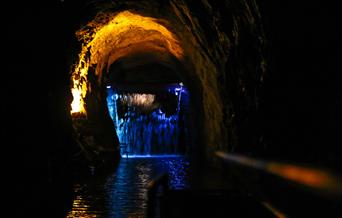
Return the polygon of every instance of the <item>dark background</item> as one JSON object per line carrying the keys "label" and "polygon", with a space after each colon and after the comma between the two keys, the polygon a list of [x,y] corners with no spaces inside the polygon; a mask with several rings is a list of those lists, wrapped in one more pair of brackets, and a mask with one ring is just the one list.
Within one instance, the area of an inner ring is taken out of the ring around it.
{"label": "dark background", "polygon": [[270,40],[270,54],[271,72],[265,83],[264,97],[263,99],[265,132],[270,141],[268,149],[273,158],[290,159],[299,162],[304,162],[319,166],[324,166],[338,170],[341,162],[341,153],[339,148],[342,144],[341,137],[341,105],[342,100],[341,83],[342,82],[340,65],[341,55],[341,17],[337,6],[331,2],[314,0],[316,1],[294,1],[278,2],[260,1],[260,9],[263,17],[266,34]]}

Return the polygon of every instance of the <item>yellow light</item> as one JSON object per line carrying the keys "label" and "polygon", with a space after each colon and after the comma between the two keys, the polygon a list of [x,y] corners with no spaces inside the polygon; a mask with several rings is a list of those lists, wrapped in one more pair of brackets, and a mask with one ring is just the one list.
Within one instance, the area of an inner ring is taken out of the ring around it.
{"label": "yellow light", "polygon": [[71,114],[79,113],[80,114],[86,115],[85,104],[84,99],[87,93],[87,82],[88,84],[87,75],[89,66],[89,62],[86,60],[86,56],[87,48],[83,47],[81,52],[79,55],[80,62],[76,66],[72,75],[73,86],[71,89],[73,100],[71,104]]}
{"label": "yellow light", "polygon": [[321,170],[313,169],[304,167],[289,165],[291,164],[283,164],[272,163],[268,164],[267,169],[274,174],[299,183],[315,188],[322,189],[328,189],[332,188],[337,189],[338,186],[335,179],[327,173]]}
{"label": "yellow light", "polygon": [[[163,47],[170,53],[179,59],[183,59],[183,51],[175,35],[164,26],[160,24],[158,19],[142,16],[128,11],[124,11],[117,14],[102,14],[84,28],[78,31],[76,34],[79,40],[83,42],[81,51],[79,55],[79,61],[72,73],[72,80],[73,84],[71,88],[73,98],[71,114],[75,114],[76,113],[86,115],[85,104],[84,99],[88,91],[88,79],[87,81],[88,70],[90,66],[96,66],[95,75],[100,77],[103,69],[108,63],[108,56],[117,50],[134,45],[155,42],[154,48],[158,48]],[[115,54],[116,59],[121,58],[119,57],[128,53]]]}

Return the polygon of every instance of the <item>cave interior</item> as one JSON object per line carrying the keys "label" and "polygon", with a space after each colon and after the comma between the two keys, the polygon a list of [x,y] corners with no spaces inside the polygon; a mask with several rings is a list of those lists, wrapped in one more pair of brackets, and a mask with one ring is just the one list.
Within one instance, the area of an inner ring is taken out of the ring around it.
{"label": "cave interior", "polygon": [[[188,157],[193,170],[193,181],[196,186],[202,182],[210,184],[222,180],[241,192],[253,195],[275,217],[283,217],[277,209],[292,217],[341,217],[341,141],[342,82],[340,70],[341,48],[340,14],[337,6],[318,0],[307,2],[288,1],[282,3],[259,0],[227,0],[209,1],[173,0],[115,1],[63,0],[40,3],[36,2],[13,2],[1,10],[12,13],[5,18],[5,71],[2,78],[2,113],[4,120],[2,132],[6,156],[4,165],[12,186],[6,202],[20,208],[12,211],[18,217],[32,215],[43,216],[45,210],[53,217],[63,217],[72,203],[74,172],[87,178],[92,176],[91,169],[103,174],[115,170],[121,160],[129,157],[159,155],[179,155]],[[186,195],[171,193],[167,196],[174,202],[194,201],[185,208],[178,204],[179,211],[167,217],[181,217],[209,213],[214,217],[228,216],[227,204],[236,205],[234,217],[243,217],[243,212],[248,210],[263,214],[254,204],[232,194],[221,191],[215,185],[209,194],[199,197],[198,192]],[[223,178],[211,177],[211,172],[223,173]],[[82,107],[73,109],[75,98]]]}

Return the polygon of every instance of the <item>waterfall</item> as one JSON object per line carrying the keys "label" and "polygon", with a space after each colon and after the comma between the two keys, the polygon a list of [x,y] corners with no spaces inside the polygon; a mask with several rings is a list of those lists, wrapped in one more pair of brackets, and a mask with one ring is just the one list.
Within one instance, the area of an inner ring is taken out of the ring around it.
{"label": "waterfall", "polygon": [[[188,90],[181,84],[165,86],[154,94],[140,93],[124,92],[111,87],[107,85],[107,104],[110,116],[114,123],[116,133],[122,146],[121,153],[122,156],[129,155],[175,155],[184,153],[184,148],[180,148],[186,143],[180,141],[180,133],[182,130],[185,135],[187,131],[184,126],[185,118],[183,111],[184,107],[188,107]],[[168,99],[162,99],[163,96],[168,96]],[[174,101],[174,105],[169,103]]]}

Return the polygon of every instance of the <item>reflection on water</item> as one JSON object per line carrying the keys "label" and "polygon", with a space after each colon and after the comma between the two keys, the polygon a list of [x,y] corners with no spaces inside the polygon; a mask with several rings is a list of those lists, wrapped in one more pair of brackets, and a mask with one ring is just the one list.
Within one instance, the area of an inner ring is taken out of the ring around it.
{"label": "reflection on water", "polygon": [[147,184],[154,178],[161,173],[166,172],[169,174],[169,184],[171,189],[184,189],[189,187],[188,172],[189,174],[189,161],[184,157],[168,157],[164,158],[130,158],[121,160],[116,172],[109,176],[105,177],[96,177],[84,184],[76,184],[74,190],[76,195],[73,204],[72,210],[68,213],[67,217],[144,217],[147,200]]}

